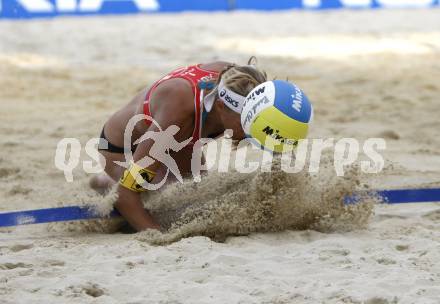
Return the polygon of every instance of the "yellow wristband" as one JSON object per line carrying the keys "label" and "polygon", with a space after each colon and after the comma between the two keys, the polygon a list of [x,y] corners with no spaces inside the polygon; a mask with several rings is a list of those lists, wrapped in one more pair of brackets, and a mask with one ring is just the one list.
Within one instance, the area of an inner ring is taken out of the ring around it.
{"label": "yellow wristband", "polygon": [[135,192],[143,192],[148,191],[141,185],[146,182],[151,183],[154,178],[156,174],[155,172],[146,168],[143,168],[132,161],[130,165],[124,172],[124,173],[118,183],[125,188]]}

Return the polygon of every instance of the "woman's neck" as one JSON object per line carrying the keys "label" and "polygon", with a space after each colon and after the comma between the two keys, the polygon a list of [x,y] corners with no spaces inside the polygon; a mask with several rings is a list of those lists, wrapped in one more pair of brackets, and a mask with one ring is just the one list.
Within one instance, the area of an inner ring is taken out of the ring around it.
{"label": "woman's neck", "polygon": [[216,107],[214,105],[211,111],[207,113],[207,117],[205,122],[202,128],[202,136],[206,138],[215,138],[223,133],[224,131],[225,130],[219,114]]}

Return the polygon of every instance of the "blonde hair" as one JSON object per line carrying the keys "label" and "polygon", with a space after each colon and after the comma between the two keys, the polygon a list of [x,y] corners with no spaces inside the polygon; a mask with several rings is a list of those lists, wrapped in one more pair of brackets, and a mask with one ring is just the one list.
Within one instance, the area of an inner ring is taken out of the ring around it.
{"label": "blonde hair", "polygon": [[242,96],[246,96],[257,86],[262,83],[267,81],[267,76],[265,72],[257,68],[256,64],[257,62],[256,57],[252,56],[249,60],[247,65],[240,66],[234,64],[230,65],[223,70],[220,74],[218,81],[222,80],[227,88],[238,94]]}

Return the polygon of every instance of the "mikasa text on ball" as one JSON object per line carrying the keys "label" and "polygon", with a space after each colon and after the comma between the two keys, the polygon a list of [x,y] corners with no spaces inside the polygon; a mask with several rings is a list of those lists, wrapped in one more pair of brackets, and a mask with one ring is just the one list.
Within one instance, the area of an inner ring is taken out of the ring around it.
{"label": "mikasa text on ball", "polygon": [[307,97],[301,89],[294,84],[287,81],[277,80],[262,83],[250,92],[246,99],[241,115],[241,123],[246,136],[250,138],[263,148],[276,152],[290,151],[297,146],[298,140],[306,138],[311,120],[313,116],[313,108]]}

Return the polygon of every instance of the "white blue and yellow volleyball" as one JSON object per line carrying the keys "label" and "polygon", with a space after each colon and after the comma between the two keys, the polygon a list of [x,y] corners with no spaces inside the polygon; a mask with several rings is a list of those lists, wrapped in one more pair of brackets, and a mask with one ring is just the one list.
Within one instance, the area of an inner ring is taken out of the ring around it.
{"label": "white blue and yellow volleyball", "polygon": [[241,124],[246,135],[254,143],[267,150],[275,152],[291,151],[298,145],[298,141],[306,138],[313,115],[313,108],[307,97],[301,89],[296,85],[290,82],[281,80],[273,80],[261,84],[249,93],[246,99],[241,115]]}

